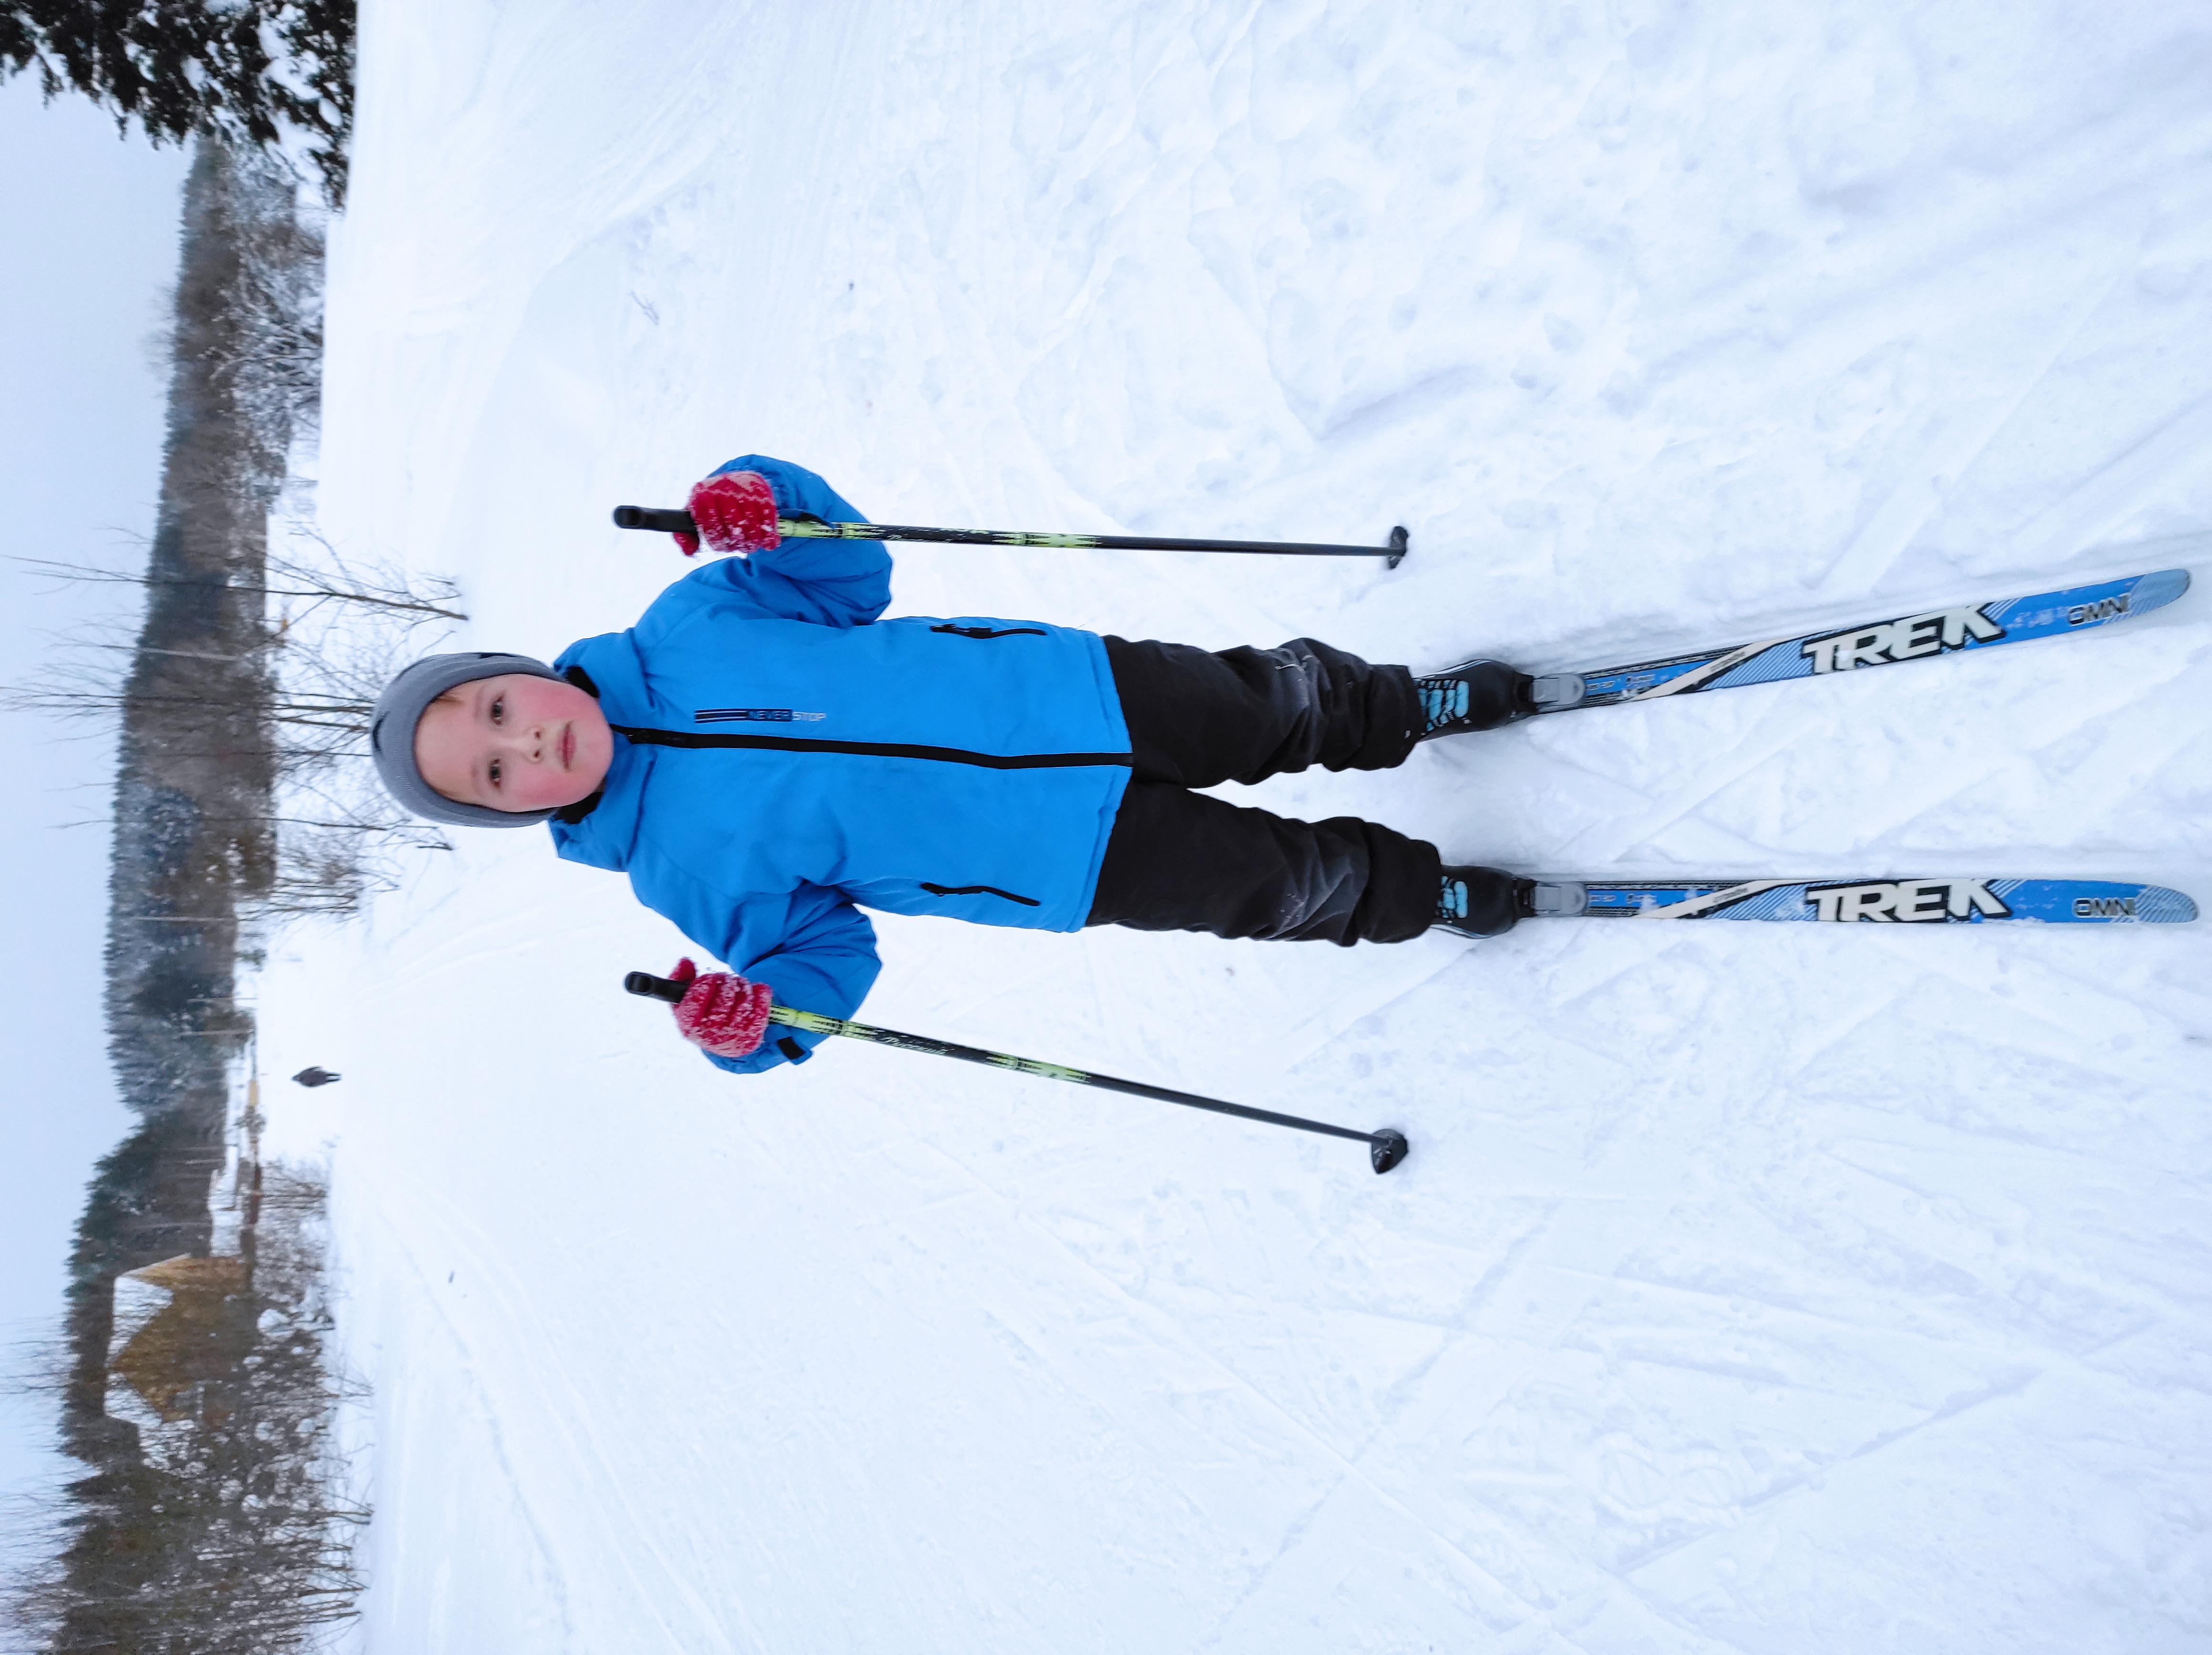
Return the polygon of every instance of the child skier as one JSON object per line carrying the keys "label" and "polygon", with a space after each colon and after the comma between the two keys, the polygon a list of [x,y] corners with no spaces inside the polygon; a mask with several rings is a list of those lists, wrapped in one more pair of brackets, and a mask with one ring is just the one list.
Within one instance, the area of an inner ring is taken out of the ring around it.
{"label": "child skier", "polygon": [[1431,677],[1368,663],[1311,640],[1215,652],[1024,621],[903,616],[884,621],[891,561],[881,542],[778,539],[779,515],[864,520],[815,473],[764,456],[743,456],[695,487],[689,507],[716,561],[671,585],[632,628],[574,643],[551,664],[492,652],[431,656],[398,674],[374,709],[371,746],[384,785],[410,810],[446,824],[507,827],[547,821],[562,858],[629,874],[638,898],[736,971],[699,978],[676,1010],[680,1028],[722,1070],[746,1074],[805,1058],[817,1036],[793,1032],[763,1045],[771,1000],[843,1018],[854,1015],[879,969],[865,907],[1059,931],[1102,924],[1268,939],[1397,942],[1439,925],[1474,937],[1500,935],[1528,912],[1529,883],[1487,867],[1443,867],[1434,846],[1354,817],[1302,823],[1190,791],[1301,770],[1395,767],[1422,741],[1528,717],[1528,681],[1499,662],[1474,661]]}

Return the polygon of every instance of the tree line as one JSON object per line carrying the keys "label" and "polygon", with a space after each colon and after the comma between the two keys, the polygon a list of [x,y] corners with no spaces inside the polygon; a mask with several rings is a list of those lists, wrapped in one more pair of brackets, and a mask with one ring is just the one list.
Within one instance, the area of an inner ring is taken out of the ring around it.
{"label": "tree line", "polygon": [[[144,594],[136,632],[101,637],[8,697],[17,705],[111,721],[118,738],[105,1006],[118,1087],[142,1124],[97,1167],[71,1253],[64,1337],[48,1367],[64,1449],[85,1468],[43,1515],[49,1555],[10,1599],[20,1626],[46,1652],[289,1652],[313,1647],[352,1613],[351,1537],[368,1515],[346,1500],[333,1437],[338,1402],[320,1274],[319,1195],[296,1179],[263,1196],[234,1253],[217,1232],[208,1191],[227,1167],[231,1102],[253,1026],[237,1000],[240,961],[255,960],[270,929],[299,912],[347,912],[376,881],[375,845],[429,842],[361,789],[367,718],[386,660],[420,629],[458,619],[450,586],[350,561],[310,541],[272,550],[269,526],[287,485],[289,459],[319,415],[321,228],[283,158],[201,136],[188,174],[173,323],[167,438],[156,525],[140,567],[51,563],[31,573],[120,583]],[[117,1350],[116,1283],[151,1266],[173,1272],[182,1308]]]}
{"label": "tree line", "polygon": [[[356,1395],[331,1352],[326,1284],[326,1189],[313,1175],[252,1161],[239,1168],[244,1213],[234,1257],[177,1261],[221,1269],[171,1275],[171,1300],[113,1357],[100,1399],[84,1395],[84,1365],[76,1352],[60,1352],[38,1379],[63,1400],[67,1448],[87,1469],[35,1517],[46,1554],[18,1584],[7,1609],[17,1629],[52,1655],[287,1655],[322,1646],[352,1619],[363,1583],[353,1561],[354,1543],[370,1513],[349,1492],[350,1473],[341,1437],[341,1404]],[[96,1186],[79,1250],[134,1252],[128,1207]],[[143,1155],[144,1146],[127,1145],[100,1168],[104,1182],[125,1183],[120,1161]],[[135,1411],[146,1426],[116,1416]]]}
{"label": "tree line", "polygon": [[48,99],[68,91],[90,97],[113,113],[122,130],[135,123],[155,145],[209,136],[234,149],[276,149],[296,137],[331,207],[343,205],[354,107],[354,64],[356,21],[355,0],[0,0],[0,79],[34,70]]}

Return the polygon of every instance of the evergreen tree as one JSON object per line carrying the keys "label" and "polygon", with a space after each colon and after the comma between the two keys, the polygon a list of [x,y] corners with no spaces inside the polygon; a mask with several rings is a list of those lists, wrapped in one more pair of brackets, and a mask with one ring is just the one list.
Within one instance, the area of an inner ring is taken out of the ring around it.
{"label": "evergreen tree", "polygon": [[0,0],[0,80],[35,66],[47,99],[68,89],[82,93],[112,111],[125,131],[135,119],[156,145],[200,135],[266,149],[275,146],[287,127],[306,136],[327,201],[342,204],[352,115],[356,0]]}

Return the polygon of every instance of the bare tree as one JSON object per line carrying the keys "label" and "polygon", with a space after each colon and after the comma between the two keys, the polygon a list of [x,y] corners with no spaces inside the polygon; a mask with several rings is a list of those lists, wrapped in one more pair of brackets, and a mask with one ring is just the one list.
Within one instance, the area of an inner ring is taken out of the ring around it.
{"label": "bare tree", "polygon": [[[70,637],[42,684],[0,687],[0,706],[77,719],[158,723],[167,753],[256,768],[271,776],[276,790],[261,821],[276,831],[275,870],[252,895],[258,910],[270,918],[353,915],[373,893],[397,884],[407,852],[451,848],[442,834],[398,810],[373,779],[368,738],[375,700],[392,676],[449,625],[467,620],[452,579],[343,555],[319,534],[295,527],[289,554],[270,553],[259,571],[222,582],[224,594],[260,601],[268,620],[229,651],[166,648],[99,629]],[[208,703],[196,686],[133,670],[149,656],[246,668],[260,688],[256,717],[244,720]],[[20,556],[10,560],[32,575],[62,583],[132,585],[154,591],[207,585],[205,579]]]}
{"label": "bare tree", "polygon": [[[459,585],[447,577],[415,573],[386,563],[355,563],[345,559],[319,537],[301,531],[296,536],[324,549],[323,565],[270,554],[260,579],[234,579],[225,584],[229,591],[276,601],[304,600],[296,613],[287,605],[277,623],[278,636],[327,605],[384,611],[394,618],[412,618],[408,627],[435,621],[465,622],[468,615],[455,606],[459,599]],[[70,584],[115,584],[154,588],[196,585],[193,581],[155,574],[149,570],[124,570],[51,560],[12,556],[7,559],[33,574]]]}

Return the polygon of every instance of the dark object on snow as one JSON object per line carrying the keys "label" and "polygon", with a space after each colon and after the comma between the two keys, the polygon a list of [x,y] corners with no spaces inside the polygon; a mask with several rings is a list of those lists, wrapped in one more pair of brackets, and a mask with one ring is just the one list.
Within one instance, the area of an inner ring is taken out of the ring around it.
{"label": "dark object on snow", "polygon": [[311,1088],[325,1086],[340,1081],[343,1076],[325,1070],[319,1066],[311,1066],[300,1071],[291,1077],[298,1084]]}
{"label": "dark object on snow", "polygon": [[[994,1067],[1369,1143],[1374,1172],[1387,1173],[1404,1160],[1410,1147],[1402,1132],[1387,1128],[1370,1133],[1048,1064],[795,1009],[778,1004],[771,1007],[768,1021],[820,1034],[842,1035],[898,1049],[956,1058]],[[679,1004],[689,990],[688,983],[632,971],[625,976],[624,988],[632,994]]]}
{"label": "dark object on snow", "polygon": [[[954,544],[1024,546],[1069,549],[1156,549],[1217,553],[1382,557],[1394,569],[1407,553],[1409,535],[1404,527],[1393,528],[1387,543],[1380,546],[1070,534],[1024,531],[972,530],[859,523],[827,522],[807,514],[781,517],[776,524],[781,538],[916,541]],[[614,509],[613,519],[617,527],[696,537],[698,527],[689,511],[623,506]]]}

